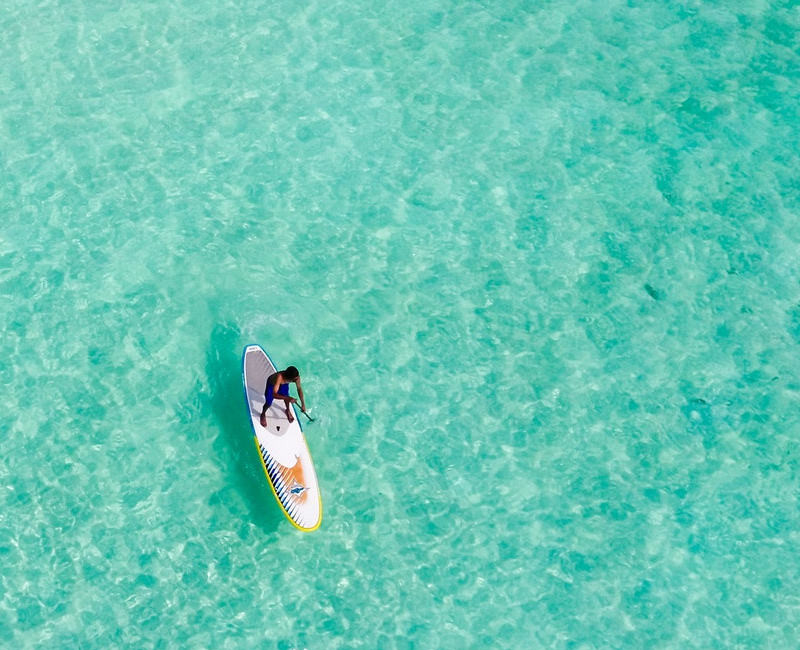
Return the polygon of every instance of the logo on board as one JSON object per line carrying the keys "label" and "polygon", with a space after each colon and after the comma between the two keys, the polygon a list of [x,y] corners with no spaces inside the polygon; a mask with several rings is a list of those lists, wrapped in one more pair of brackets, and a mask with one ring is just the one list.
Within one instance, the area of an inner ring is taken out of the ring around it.
{"label": "logo on board", "polygon": [[302,485],[295,480],[295,481],[291,488],[290,487],[290,492],[295,495],[299,495],[308,489],[307,487]]}

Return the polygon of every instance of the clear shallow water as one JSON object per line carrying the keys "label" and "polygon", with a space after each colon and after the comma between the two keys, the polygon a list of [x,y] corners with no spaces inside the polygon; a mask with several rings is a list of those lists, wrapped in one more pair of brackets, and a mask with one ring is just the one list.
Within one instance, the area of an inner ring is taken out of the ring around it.
{"label": "clear shallow water", "polygon": [[[790,3],[418,3],[386,8],[379,3],[141,3],[134,5],[11,2],[0,16],[0,292],[2,411],[0,415],[0,645],[8,647],[430,648],[795,647],[800,615],[798,481],[800,293],[798,9]],[[240,348],[251,340],[263,344],[279,364],[298,364],[317,423],[305,427],[324,492],[322,529],[303,536],[285,521],[267,486],[250,438],[240,385]]]}

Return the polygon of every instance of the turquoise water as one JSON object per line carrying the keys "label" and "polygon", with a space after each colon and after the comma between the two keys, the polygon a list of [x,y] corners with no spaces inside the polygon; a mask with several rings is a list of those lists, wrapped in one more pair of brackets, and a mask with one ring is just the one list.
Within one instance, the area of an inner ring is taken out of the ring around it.
{"label": "turquoise water", "polygon": [[[796,648],[800,618],[799,460],[800,407],[800,9],[795,2],[414,1],[402,3],[186,2],[94,3],[9,1],[0,16],[0,380],[4,388],[0,416],[0,646],[11,648]],[[324,519],[316,533],[300,534],[285,520],[267,486],[251,439],[241,390],[240,353],[245,343],[260,342],[278,363],[300,366],[315,423],[305,428],[323,490]]]}

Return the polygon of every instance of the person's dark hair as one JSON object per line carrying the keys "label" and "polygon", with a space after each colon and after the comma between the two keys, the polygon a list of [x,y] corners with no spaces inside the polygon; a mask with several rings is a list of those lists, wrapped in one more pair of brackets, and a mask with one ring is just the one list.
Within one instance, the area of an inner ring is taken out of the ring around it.
{"label": "person's dark hair", "polygon": [[289,366],[282,373],[284,377],[290,381],[293,381],[299,377],[299,372],[297,368],[293,366]]}

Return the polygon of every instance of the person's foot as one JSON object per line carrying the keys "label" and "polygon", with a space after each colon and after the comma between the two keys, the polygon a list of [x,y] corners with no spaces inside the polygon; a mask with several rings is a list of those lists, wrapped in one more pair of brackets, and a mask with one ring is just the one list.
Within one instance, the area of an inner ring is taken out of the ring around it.
{"label": "person's foot", "polygon": [[290,407],[286,409],[286,412],[288,420],[290,423],[294,421],[294,417],[292,413],[291,407]]}
{"label": "person's foot", "polygon": [[267,424],[266,416],[263,412],[260,417],[260,423],[262,427],[266,428]]}

